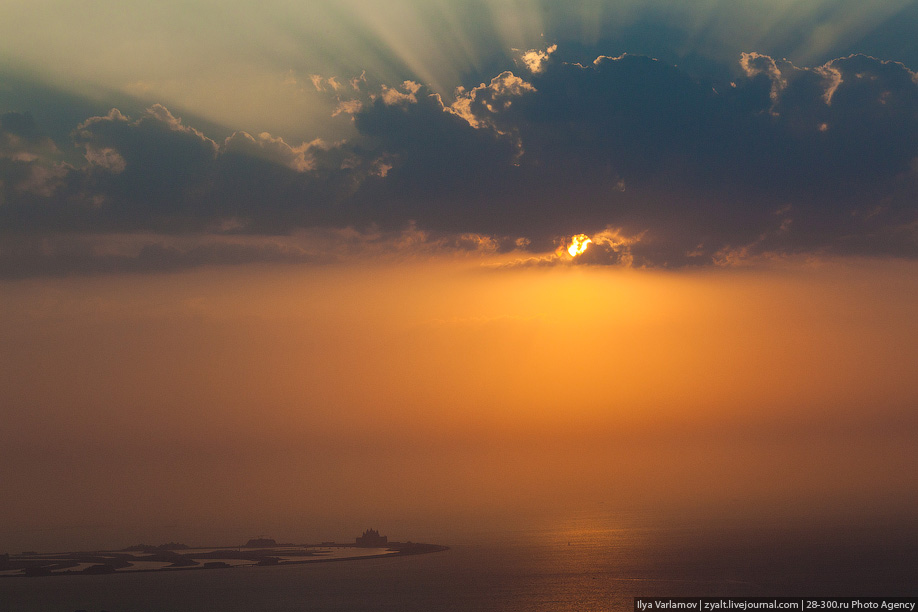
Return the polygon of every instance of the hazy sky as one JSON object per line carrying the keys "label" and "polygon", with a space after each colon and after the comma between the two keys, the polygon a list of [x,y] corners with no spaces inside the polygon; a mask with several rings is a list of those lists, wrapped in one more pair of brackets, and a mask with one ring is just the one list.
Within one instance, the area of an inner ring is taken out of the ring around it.
{"label": "hazy sky", "polygon": [[0,464],[0,550],[127,545],[156,539],[215,544],[266,534],[293,540],[349,537],[372,524],[393,537],[418,540],[579,508],[690,512],[713,516],[913,516],[918,352],[918,41],[918,1],[623,1],[447,0],[74,3],[5,1],[0,9]]}

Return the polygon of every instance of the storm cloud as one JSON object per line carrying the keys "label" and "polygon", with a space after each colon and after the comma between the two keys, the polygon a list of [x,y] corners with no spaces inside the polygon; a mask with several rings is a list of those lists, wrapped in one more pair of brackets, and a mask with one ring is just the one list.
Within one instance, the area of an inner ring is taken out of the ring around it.
{"label": "storm cloud", "polygon": [[[458,89],[449,100],[416,82],[370,88],[365,79],[316,77],[317,87],[337,100],[338,113],[352,116],[357,135],[344,140],[289,143],[280,135],[237,132],[219,142],[157,103],[133,118],[115,109],[76,125],[68,142],[52,142],[26,112],[0,116],[0,222],[8,243],[33,244],[44,235],[125,233],[282,235],[308,228],[398,231],[414,226],[445,244],[464,235],[482,236],[508,248],[550,253],[565,236],[584,232],[606,246],[578,262],[641,266],[727,265],[756,256],[810,253],[917,256],[918,241],[918,76],[904,65],[857,54],[807,68],[751,51],[738,57],[729,80],[708,80],[666,62],[639,55],[602,56],[585,63],[562,61],[553,47],[519,54],[517,63],[476,87]],[[23,249],[3,248],[6,275]],[[198,251],[204,261],[220,263],[220,250]],[[65,163],[61,150],[78,150],[81,163]],[[239,263],[245,251],[235,250],[225,263]],[[257,248],[253,260],[266,256]]]}

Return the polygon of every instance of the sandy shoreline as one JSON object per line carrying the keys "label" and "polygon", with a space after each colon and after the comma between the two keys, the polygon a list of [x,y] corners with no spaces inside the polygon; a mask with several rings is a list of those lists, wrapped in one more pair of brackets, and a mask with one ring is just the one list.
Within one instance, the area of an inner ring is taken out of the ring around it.
{"label": "sandy shoreline", "polygon": [[258,548],[234,547],[207,547],[164,549],[149,547],[143,551],[132,550],[53,553],[25,553],[7,556],[0,568],[0,578],[39,577],[85,575],[98,575],[196,570],[228,569],[242,567],[267,567],[350,561],[432,553],[448,550],[447,546],[433,544],[393,542],[384,547],[360,547],[353,544],[287,545]]}

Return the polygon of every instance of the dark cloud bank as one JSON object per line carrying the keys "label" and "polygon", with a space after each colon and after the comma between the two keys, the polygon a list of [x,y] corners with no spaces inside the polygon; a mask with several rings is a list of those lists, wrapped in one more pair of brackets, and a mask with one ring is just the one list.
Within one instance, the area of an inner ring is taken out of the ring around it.
{"label": "dark cloud bank", "polygon": [[[280,235],[304,228],[350,228],[396,231],[413,223],[431,236],[482,235],[501,247],[549,251],[560,236],[581,233],[617,236],[584,261],[653,266],[724,264],[765,253],[918,256],[918,77],[902,64],[855,55],[806,69],[756,53],[742,54],[731,81],[706,82],[672,65],[642,56],[601,57],[586,65],[562,62],[547,52],[529,52],[509,71],[448,101],[411,82],[370,92],[363,81],[313,79],[317,87],[340,99],[339,112],[352,114],[359,135],[345,142],[292,145],[273,135],[237,133],[219,143],[158,105],[130,118],[115,110],[76,125],[69,142],[51,142],[26,110],[0,115],[0,274],[7,276],[98,271],[173,269],[205,263],[309,260],[309,255],[274,247],[208,244],[185,248],[150,245],[127,255],[98,254],[86,235]],[[62,151],[78,147],[82,163],[65,163]]]}

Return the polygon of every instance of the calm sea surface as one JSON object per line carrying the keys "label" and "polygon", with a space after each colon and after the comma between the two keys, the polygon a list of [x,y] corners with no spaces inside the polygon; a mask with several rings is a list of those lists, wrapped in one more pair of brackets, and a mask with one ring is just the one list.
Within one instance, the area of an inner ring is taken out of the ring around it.
{"label": "calm sea surface", "polygon": [[918,594],[918,530],[863,525],[840,528],[772,529],[617,528],[590,521],[574,521],[557,528],[524,530],[497,535],[484,541],[453,545],[450,551],[416,556],[291,566],[87,576],[0,579],[0,611],[174,612],[293,611],[536,611],[550,612],[632,610],[632,597],[654,595],[671,596],[766,595],[789,596],[888,596]]}

